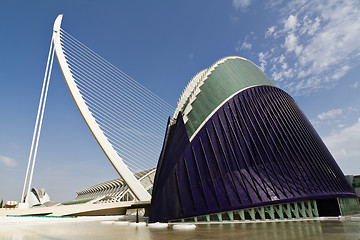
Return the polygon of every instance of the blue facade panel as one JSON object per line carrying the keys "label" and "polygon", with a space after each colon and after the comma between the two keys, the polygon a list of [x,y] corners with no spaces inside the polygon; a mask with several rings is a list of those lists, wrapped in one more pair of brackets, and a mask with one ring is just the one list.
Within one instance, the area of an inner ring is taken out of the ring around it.
{"label": "blue facade panel", "polygon": [[292,98],[286,93],[280,89],[272,86],[256,86],[240,92],[227,102],[210,118],[193,139],[189,142],[184,123],[180,113],[175,124],[169,125],[157,169],[152,197],[150,222],[166,221],[253,207],[298,201],[324,199],[338,197],[357,197],[334,159],[306,117]]}

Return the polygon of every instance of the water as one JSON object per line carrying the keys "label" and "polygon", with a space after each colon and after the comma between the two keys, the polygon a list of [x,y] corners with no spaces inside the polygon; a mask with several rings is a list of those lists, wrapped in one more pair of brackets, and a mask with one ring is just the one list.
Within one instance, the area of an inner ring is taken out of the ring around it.
{"label": "water", "polygon": [[54,223],[49,224],[13,225],[0,225],[0,240],[20,240],[37,239],[42,240],[85,239],[120,239],[124,240],[128,239],[135,240],[159,240],[196,239],[247,239],[245,240],[258,239],[264,240],[271,239],[315,239],[334,240],[338,239],[345,240],[360,240],[360,221],[320,221],[311,221],[285,222],[250,223],[221,224],[199,224],[195,230],[174,230],[170,227],[166,229],[151,229],[147,227],[135,227],[104,224],[97,222]]}

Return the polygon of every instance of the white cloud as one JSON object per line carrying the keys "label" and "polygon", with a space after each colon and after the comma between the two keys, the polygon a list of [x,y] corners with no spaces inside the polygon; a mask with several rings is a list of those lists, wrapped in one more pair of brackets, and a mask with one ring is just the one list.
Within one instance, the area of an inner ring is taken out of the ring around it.
{"label": "white cloud", "polygon": [[325,120],[335,118],[339,116],[343,113],[342,109],[333,109],[329,110],[329,111],[318,114],[317,118],[318,117],[321,120]]}
{"label": "white cloud", "polygon": [[251,2],[251,0],[233,0],[232,3],[233,1],[233,6],[237,9],[241,8],[245,8],[249,6]]}
{"label": "white cloud", "polygon": [[266,65],[267,65],[266,56],[263,52],[260,52],[258,56],[259,58],[260,65],[260,69],[262,69],[262,71],[265,71]]}
{"label": "white cloud", "polygon": [[337,80],[341,78],[349,71],[350,67],[351,66],[346,65],[344,66],[339,69],[333,74],[332,79],[333,79]]}
{"label": "white cloud", "polygon": [[241,46],[240,50],[250,50],[252,46],[252,44],[247,42],[243,42],[242,46]]}
{"label": "white cloud", "polygon": [[360,170],[360,150],[359,146],[360,138],[360,118],[357,123],[349,127],[343,128],[338,132],[329,136],[323,138],[323,140],[334,157],[346,175],[347,174],[359,174]]}
{"label": "white cloud", "polygon": [[302,54],[303,66],[307,66],[313,71],[311,72],[320,73],[329,69],[333,66],[341,67],[346,64],[345,60],[355,52],[360,51],[360,24],[357,24],[360,22],[359,5],[355,5],[354,1],[348,1],[342,3],[323,5],[324,9],[318,9],[321,16],[324,20],[324,26],[314,34],[307,45],[306,45]]}
{"label": "white cloud", "polygon": [[321,81],[319,78],[311,77],[312,78],[302,79],[294,84],[291,86],[293,86],[290,90],[296,94],[294,95],[298,95],[300,93],[304,94],[308,94],[310,90],[311,91],[314,91],[320,88],[321,82]]}
{"label": "white cloud", "polygon": [[252,44],[248,41],[249,37],[251,37],[255,34],[252,32],[248,35],[246,35],[245,39],[243,41],[239,41],[237,42],[237,46],[235,47],[235,51],[238,52],[242,51],[243,50],[250,50],[252,48]]}
{"label": "white cloud", "polygon": [[275,26],[271,26],[271,28],[270,26],[265,34],[265,38],[266,38],[274,34],[276,27]]}
{"label": "white cloud", "polygon": [[356,82],[350,86],[353,88],[358,88],[359,86],[359,82]]}
{"label": "white cloud", "polygon": [[285,44],[284,45],[288,53],[289,52],[295,52],[297,56],[298,55],[301,53],[302,47],[302,46],[298,44],[298,39],[295,35],[294,33],[289,33],[285,40]]}
{"label": "white cloud", "polygon": [[[291,1],[284,7],[274,7],[279,14],[286,17],[279,20],[277,25],[272,24],[265,32],[265,37],[274,36],[274,39],[269,48],[270,49],[275,47],[277,50],[268,54],[263,60],[270,61],[274,64],[267,74],[273,76],[277,76],[277,79],[284,82],[284,86],[292,86],[288,89],[295,95],[301,95],[310,93],[322,88],[329,88],[335,86],[335,82],[340,81],[351,69],[360,65],[360,23],[360,5],[358,0],[349,0],[345,1],[337,0],[328,1],[316,0],[303,0],[301,1]],[[287,59],[283,62],[277,61],[282,55]],[[287,68],[283,68],[285,61]],[[293,69],[290,75],[289,69]],[[282,48],[278,48],[279,44]]]}
{"label": "white cloud", "polygon": [[300,31],[300,34],[306,34],[311,36],[319,29],[321,20],[319,17],[317,17],[313,20],[312,20],[307,16],[306,15],[303,19],[303,24]]}
{"label": "white cloud", "polygon": [[283,75],[287,78],[292,78],[294,75],[294,69],[290,68],[286,68],[288,69],[283,71]]}
{"label": "white cloud", "polygon": [[283,64],[285,59],[285,56],[282,54],[279,58],[279,62]]}
{"label": "white cloud", "polygon": [[285,20],[284,26],[284,30],[285,32],[290,31],[295,31],[297,27],[299,24],[297,18],[297,16],[291,15]]}
{"label": "white cloud", "polygon": [[359,111],[358,107],[350,106],[346,107],[340,108],[335,108],[318,114],[315,119],[311,119],[311,121],[316,127],[317,128],[325,130],[327,132],[333,132],[333,133],[337,131],[341,128],[349,127],[353,124],[352,120],[354,119],[358,119],[360,111]]}
{"label": "white cloud", "polygon": [[0,163],[8,167],[13,167],[17,165],[17,162],[13,159],[9,157],[4,156],[0,156]]}

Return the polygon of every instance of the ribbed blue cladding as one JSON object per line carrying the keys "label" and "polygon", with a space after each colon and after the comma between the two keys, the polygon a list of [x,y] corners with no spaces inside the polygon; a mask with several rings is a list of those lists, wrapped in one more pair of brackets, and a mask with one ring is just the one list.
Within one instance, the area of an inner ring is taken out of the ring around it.
{"label": "ribbed blue cladding", "polygon": [[357,197],[328,150],[308,120],[292,98],[279,88],[271,86],[258,86],[244,90],[222,105],[213,115],[190,142],[187,137],[186,130],[180,113],[175,124],[168,127],[167,135],[159,162],[155,180],[152,198],[152,208],[149,222],[166,221],[253,207],[290,202],[341,197]]}

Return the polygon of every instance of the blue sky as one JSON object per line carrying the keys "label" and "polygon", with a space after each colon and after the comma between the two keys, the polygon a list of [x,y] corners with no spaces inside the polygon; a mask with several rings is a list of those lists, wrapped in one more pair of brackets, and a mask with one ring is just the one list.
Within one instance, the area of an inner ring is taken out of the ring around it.
{"label": "blue sky", "polygon": [[[163,99],[174,107],[181,92],[192,76],[224,56],[235,55],[245,57],[261,67],[270,78],[295,99],[325,142],[345,174],[360,174],[360,3],[356,0],[338,1],[334,0],[290,1],[273,0],[181,1],[70,1],[66,0],[58,1],[10,1],[0,0],[0,168],[0,200],[19,200],[21,194],[51,36],[53,23],[58,14],[64,14],[62,28]],[[75,191],[97,183],[118,177],[116,172],[106,158],[85,124],[68,90],[56,60],[52,75],[35,170],[33,186],[37,188],[45,187],[53,201],[67,201],[76,197]]]}

